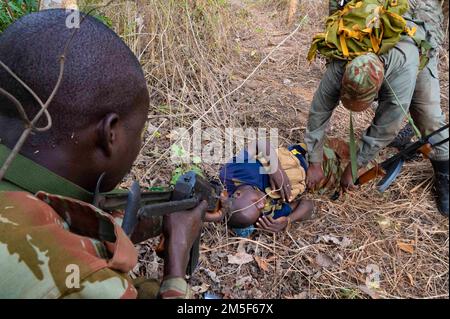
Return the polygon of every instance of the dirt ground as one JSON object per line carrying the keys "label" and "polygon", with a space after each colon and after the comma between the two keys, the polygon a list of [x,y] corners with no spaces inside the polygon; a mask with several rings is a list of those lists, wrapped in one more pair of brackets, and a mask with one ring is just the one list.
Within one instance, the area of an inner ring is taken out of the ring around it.
{"label": "dirt ground", "polygon": [[[202,236],[200,267],[190,280],[195,297],[201,297],[206,290],[225,298],[449,298],[449,221],[438,214],[431,195],[432,170],[428,160],[421,159],[406,164],[403,173],[385,194],[378,193],[373,183],[356,192],[332,202],[328,196],[307,195],[318,203],[312,220],[291,226],[291,230],[277,234],[258,231],[250,239],[235,238],[225,224],[210,224],[205,226]],[[310,103],[326,66],[323,61],[307,62],[306,56],[313,34],[321,30],[327,10],[327,1],[301,1],[293,26],[286,25],[286,7],[284,2],[239,0],[232,0],[231,4],[232,16],[239,21],[231,36],[235,45],[236,60],[230,68],[231,88],[235,87],[245,79],[265,57],[301,23],[301,28],[273,53],[241,89],[228,98],[229,111],[241,127],[277,127],[283,145],[302,141]],[[171,166],[166,158],[161,161],[161,155],[170,143],[167,138],[148,140],[132,174],[138,176],[146,163],[159,160],[150,173],[152,177],[147,184],[168,183]],[[155,244],[154,240],[140,245],[141,261],[135,273],[155,277],[161,275],[161,261],[150,248]],[[348,140],[349,117],[345,109],[339,107],[333,116],[327,135]],[[448,41],[441,54],[442,107],[448,111]],[[149,116],[150,127],[157,128],[164,138],[172,126],[170,118],[153,110]],[[355,116],[356,132],[360,133],[369,124],[373,113],[369,111]],[[215,175],[217,167],[205,167],[210,176]],[[395,151],[389,149],[382,152],[381,158]]]}

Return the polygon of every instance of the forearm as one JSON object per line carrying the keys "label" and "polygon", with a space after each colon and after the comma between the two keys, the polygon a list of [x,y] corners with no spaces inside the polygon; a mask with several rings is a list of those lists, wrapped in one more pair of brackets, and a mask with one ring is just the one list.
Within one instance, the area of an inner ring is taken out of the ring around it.
{"label": "forearm", "polygon": [[191,247],[188,246],[186,242],[177,242],[169,237],[166,240],[165,248],[164,269],[164,279],[180,277],[184,278],[186,273],[187,266],[189,259],[189,255]]}
{"label": "forearm", "polygon": [[314,203],[310,200],[302,200],[291,204],[291,206],[293,210],[291,214],[289,216],[290,221],[292,222],[296,222],[304,220],[308,215],[309,217],[314,208]]}
{"label": "forearm", "polygon": [[306,130],[305,140],[308,150],[308,160],[312,163],[321,163],[323,160],[323,147],[325,136],[325,132],[334,110],[338,104],[340,96],[340,88],[344,66],[343,62],[335,61],[329,64],[326,71],[314,96],[311,106],[308,118],[307,131]]}

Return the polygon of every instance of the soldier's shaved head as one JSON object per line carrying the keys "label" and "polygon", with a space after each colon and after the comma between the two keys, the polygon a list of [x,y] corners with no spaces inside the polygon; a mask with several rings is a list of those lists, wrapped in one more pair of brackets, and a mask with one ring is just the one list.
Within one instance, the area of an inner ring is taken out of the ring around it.
{"label": "soldier's shaved head", "polygon": [[[88,16],[82,22],[80,28],[71,41],[66,56],[63,80],[59,89],[49,108],[53,121],[52,129],[47,133],[40,133],[31,137],[29,142],[39,146],[45,143],[59,143],[73,136],[79,129],[97,121],[107,113],[114,112],[125,118],[139,108],[146,108],[148,104],[148,96],[145,79],[138,61],[131,51],[115,33],[95,18]],[[54,87],[57,80],[60,66],[59,58],[74,30],[66,27],[66,20],[69,14],[65,10],[53,9],[30,14],[11,25],[0,37],[0,60],[4,63],[33,89],[43,101],[47,99]],[[29,117],[33,117],[39,109],[38,104],[26,90],[0,67],[0,86],[16,97],[23,105]],[[0,94],[0,136],[9,144],[13,143],[3,129],[12,123],[11,119],[18,117],[14,105]],[[45,120],[39,123],[45,125]]]}
{"label": "soldier's shaved head", "polygon": [[[55,86],[60,69],[60,57],[69,39],[73,36],[65,56],[64,76],[56,95],[48,109],[53,121],[51,129],[43,133],[37,132],[29,137],[21,151],[22,154],[62,176],[91,191],[94,189],[99,175],[106,173],[101,189],[106,190],[113,188],[123,177],[130,168],[140,149],[141,133],[145,123],[149,102],[149,96],[144,75],[138,60],[122,40],[111,30],[95,18],[82,15],[80,29],[74,34],[74,30],[67,27],[66,22],[72,13],[59,9],[52,9],[30,14],[17,21],[0,35],[0,60],[4,63],[35,91],[44,102],[48,98]],[[0,94],[0,142],[11,148],[15,145],[24,128],[24,124],[12,102]],[[40,107],[30,94],[0,66],[0,87],[7,91],[23,104],[24,108],[30,119],[37,113]],[[47,125],[44,116],[38,126]]]}

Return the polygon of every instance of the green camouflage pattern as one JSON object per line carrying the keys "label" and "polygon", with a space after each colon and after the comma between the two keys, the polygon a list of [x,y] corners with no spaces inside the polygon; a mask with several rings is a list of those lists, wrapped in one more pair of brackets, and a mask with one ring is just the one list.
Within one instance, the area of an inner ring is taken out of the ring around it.
{"label": "green camouflage pattern", "polygon": [[[120,227],[123,220],[123,212],[119,211],[108,214],[81,200],[89,192],[20,155],[9,168],[5,179],[0,181],[0,265],[0,298],[135,298],[137,294],[136,289],[129,283],[128,272],[136,264],[137,252]],[[144,219],[138,224],[131,237],[135,243],[161,234],[162,224],[162,217]],[[65,272],[67,265],[76,265],[80,272],[80,289],[71,289],[64,283],[70,274]],[[0,163],[10,151],[0,144]],[[58,195],[52,195],[50,191],[62,193]],[[159,293],[161,299],[166,295]],[[36,192],[35,196],[30,194]]]}
{"label": "green camouflage pattern", "polygon": [[[132,244],[111,216],[84,202],[41,192],[34,196],[25,192],[0,192],[0,265],[0,298],[136,298],[136,291],[125,274],[137,263],[137,252]],[[75,280],[79,282],[79,287],[66,284],[74,273],[78,273]]]}
{"label": "green camouflage pattern", "polygon": [[365,110],[373,103],[384,80],[384,65],[376,54],[372,53],[370,53],[357,57],[347,64],[342,81],[341,100],[344,106],[348,109],[356,112]]}
{"label": "green camouflage pattern", "polygon": [[[137,264],[137,251],[120,227],[122,216],[121,212],[110,215],[89,204],[71,198],[40,192],[34,196],[25,192],[12,192],[2,191],[0,195],[0,265],[0,298],[69,298],[123,299],[149,297],[149,292],[137,291],[127,274]],[[160,298],[188,298],[190,289],[184,278],[169,278],[164,281],[161,289],[157,295]],[[70,267],[77,267],[80,287],[72,287],[67,284],[73,274]]]}
{"label": "green camouflage pattern", "polygon": [[308,60],[312,61],[316,56],[317,53],[327,58],[346,60],[348,61],[362,54],[369,52],[373,52],[379,55],[383,54],[395,46],[402,36],[407,34],[412,35],[414,31],[407,28],[407,22],[401,17],[409,9],[408,0],[352,0],[341,10],[337,11],[328,17],[325,31],[314,36],[308,55]]}

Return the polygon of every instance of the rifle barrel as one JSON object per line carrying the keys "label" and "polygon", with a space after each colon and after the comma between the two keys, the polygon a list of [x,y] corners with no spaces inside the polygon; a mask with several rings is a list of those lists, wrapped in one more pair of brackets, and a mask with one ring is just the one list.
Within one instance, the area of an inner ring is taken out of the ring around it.
{"label": "rifle barrel", "polygon": [[196,207],[199,202],[197,198],[189,198],[182,200],[165,202],[161,203],[157,203],[144,206],[140,209],[138,214],[140,218],[145,217],[162,216],[168,214],[176,212],[180,212],[192,209]]}

